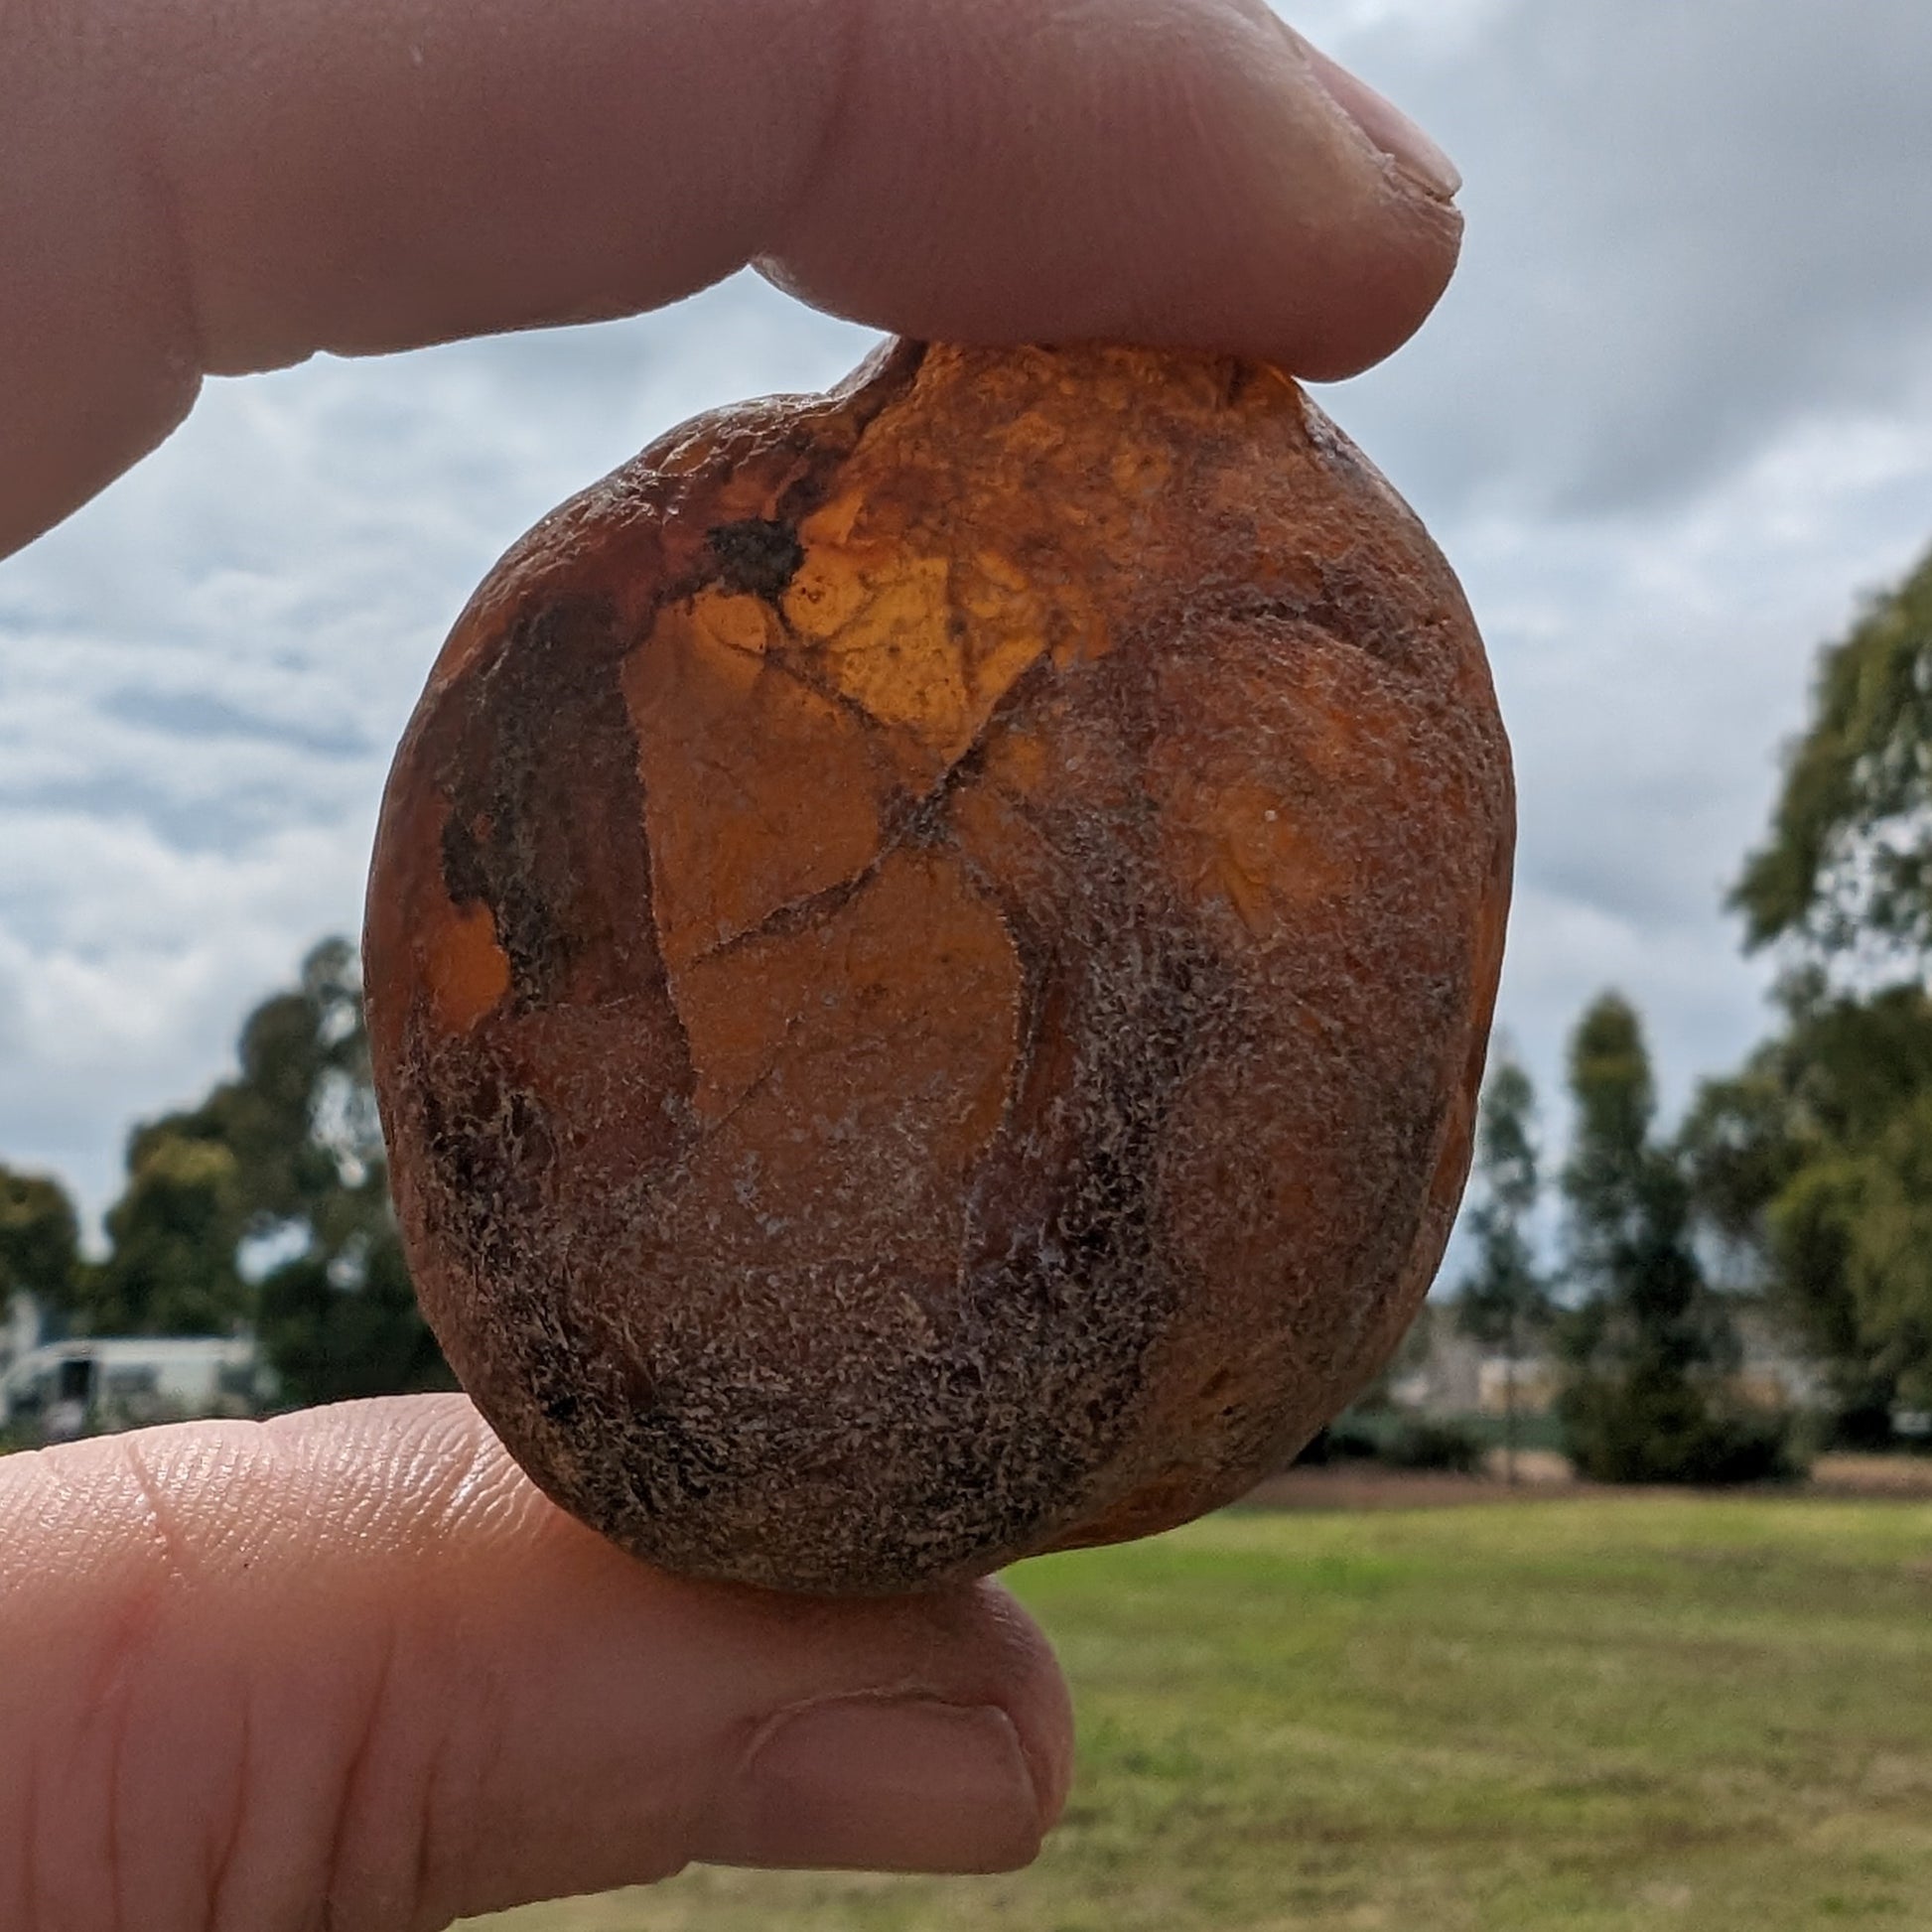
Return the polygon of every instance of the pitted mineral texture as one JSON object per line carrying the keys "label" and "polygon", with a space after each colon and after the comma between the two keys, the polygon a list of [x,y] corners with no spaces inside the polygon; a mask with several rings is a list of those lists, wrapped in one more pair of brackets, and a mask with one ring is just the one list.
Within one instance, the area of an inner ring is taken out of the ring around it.
{"label": "pitted mineral texture", "polygon": [[1219,1505],[1283,1462],[1386,1359],[1436,1271],[1461,1187],[1503,934],[1513,831],[1509,760],[1479,641],[1454,579],[1411,513],[1290,379],[1250,362],[1120,349],[991,351],[896,345],[829,397],[770,399],[698,419],[553,514],[507,556],[459,621],[401,747],[385,802],[366,924],[369,1015],[400,1214],[423,1305],[455,1368],[517,1459],[555,1500],[626,1548],[676,1572],[812,1591],[875,1592],[945,1584],[1050,1548],[1139,1536]]}

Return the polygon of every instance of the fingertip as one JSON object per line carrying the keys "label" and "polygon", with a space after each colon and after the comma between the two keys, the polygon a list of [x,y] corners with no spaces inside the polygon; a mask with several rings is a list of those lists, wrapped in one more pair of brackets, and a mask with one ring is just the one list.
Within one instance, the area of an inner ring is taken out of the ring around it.
{"label": "fingertip", "polygon": [[1003,1703],[1025,1754],[1035,1794],[1041,1834],[1052,1831],[1062,1816],[1074,1777],[1075,1726],[1071,1692],[1047,1634],[1005,1585],[992,1579],[977,1586],[1008,1687]]}
{"label": "fingertip", "polygon": [[1440,144],[1389,99],[1290,28],[1289,37],[1302,54],[1311,78],[1375,150],[1386,157],[1405,181],[1431,199],[1451,203],[1463,184],[1460,171]]}
{"label": "fingertip", "polygon": [[999,1705],[960,1706],[933,1698],[844,1697],[781,1713],[761,1731],[713,1808],[695,1848],[702,1862],[742,1865],[943,1872],[988,1872],[1015,1869],[1035,1857],[1045,1830],[1032,1768],[1010,1713]]}
{"label": "fingertip", "polygon": [[746,1865],[966,1872],[1010,1871],[1031,1863],[1063,1811],[1072,1774],[1073,1736],[1069,1692],[1045,1635],[1001,1584],[987,1580],[954,1591],[883,1602],[809,1603],[765,1596],[753,1610],[799,1646],[787,1669],[815,1689],[778,1706],[755,1729],[734,1769],[694,1827],[691,1855],[698,1862]]}
{"label": "fingertip", "polygon": [[989,0],[989,10],[1028,24],[1025,61],[934,56],[929,24],[894,14],[859,46],[816,169],[759,266],[775,283],[817,307],[915,339],[986,343],[1106,339],[1256,355],[1309,379],[1339,379],[1383,358],[1416,333],[1455,270],[1462,224],[1450,199],[1459,176],[1439,147],[1399,110],[1249,0],[1174,7],[1125,0],[1107,37],[1084,12],[1021,0]]}
{"label": "fingertip", "polygon": [[1425,324],[1449,287],[1459,260],[1465,217],[1453,204],[1403,191],[1388,217],[1392,242],[1359,263],[1354,278],[1331,284],[1322,313],[1295,329],[1272,359],[1306,381],[1328,382],[1350,378],[1383,361],[1410,341]]}

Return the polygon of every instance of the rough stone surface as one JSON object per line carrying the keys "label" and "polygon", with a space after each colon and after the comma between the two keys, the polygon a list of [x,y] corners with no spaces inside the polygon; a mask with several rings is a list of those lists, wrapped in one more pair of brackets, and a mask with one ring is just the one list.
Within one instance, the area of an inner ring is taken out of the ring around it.
{"label": "rough stone surface", "polygon": [[1479,641],[1454,579],[1411,513],[1289,379],[1249,362],[1119,349],[988,351],[896,345],[829,397],[768,399],[689,423],[552,515],[506,557],[458,622],[400,750],[384,806],[366,925],[369,1016],[400,1214],[424,1307],[455,1368],[519,1461],[560,1504],[642,1557],[684,1573],[814,1591],[874,1592],[946,1583],[1044,1549],[1145,1534],[1224,1502],[1283,1461],[1385,1360],[1430,1283],[1460,1191],[1503,935],[1514,822],[1508,757]]}

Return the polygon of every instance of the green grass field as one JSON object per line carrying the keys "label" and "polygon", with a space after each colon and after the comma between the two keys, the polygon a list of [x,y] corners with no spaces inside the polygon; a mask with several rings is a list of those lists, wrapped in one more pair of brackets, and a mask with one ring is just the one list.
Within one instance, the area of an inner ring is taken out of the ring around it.
{"label": "green grass field", "polygon": [[1195,1932],[1197,1928],[1313,1932],[1689,1928],[1702,1932],[1810,1932],[1844,1923],[1932,1928],[1932,1508],[1923,1504],[1663,1497],[1584,1499],[1352,1515],[1230,1513],[1146,1545],[1037,1562],[1012,1579],[1059,1643],[1079,1699],[1082,1775],[1064,1825],[1035,1869],[1009,1878],[937,1881],[693,1870],[666,1886],[470,1921],[495,1932]]}

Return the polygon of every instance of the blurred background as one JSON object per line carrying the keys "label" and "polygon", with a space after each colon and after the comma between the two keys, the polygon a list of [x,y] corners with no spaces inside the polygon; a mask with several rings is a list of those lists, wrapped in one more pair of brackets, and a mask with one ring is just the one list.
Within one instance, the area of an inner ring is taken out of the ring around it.
{"label": "blurred background", "polygon": [[[1075,1667],[1091,1761],[1070,1825],[1039,1873],[975,1888],[698,1876],[658,1899],[567,1908],[517,1925],[1507,1926],[1812,1926],[1844,1916],[1932,1926],[1932,9],[1910,0],[1307,0],[1294,22],[1418,116],[1464,169],[1464,267],[1435,320],[1391,364],[1318,397],[1418,508],[1461,573],[1489,645],[1518,759],[1523,845],[1478,1176],[1431,1310],[1377,1388],[1245,1511],[1146,1549],[1067,1559],[1022,1576]],[[393,1241],[362,1059],[352,945],[381,776],[432,654],[473,585],[529,522],[675,421],[719,401],[834,380],[872,341],[742,276],[654,318],[218,383],[156,457],[0,571],[0,1423],[11,1440],[443,1382]]]}

